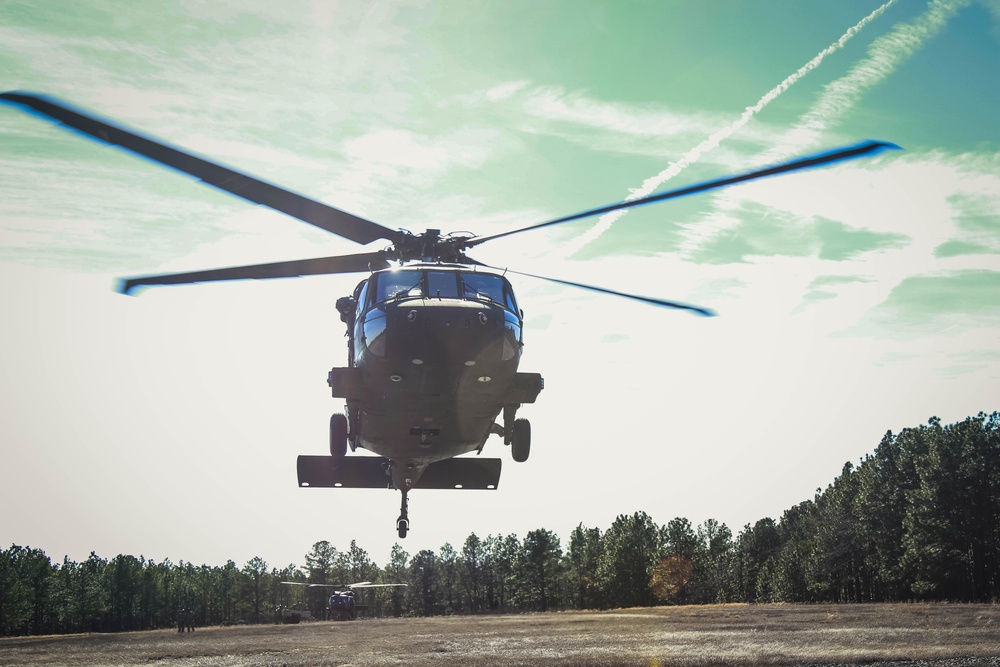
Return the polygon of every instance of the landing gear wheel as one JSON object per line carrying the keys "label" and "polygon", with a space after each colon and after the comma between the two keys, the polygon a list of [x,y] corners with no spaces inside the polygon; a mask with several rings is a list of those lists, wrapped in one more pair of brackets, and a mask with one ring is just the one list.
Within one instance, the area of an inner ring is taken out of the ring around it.
{"label": "landing gear wheel", "polygon": [[401,538],[405,538],[409,529],[408,510],[408,488],[401,489],[401,512],[400,516],[397,520],[397,525],[398,536]]}
{"label": "landing gear wheel", "polygon": [[335,459],[334,464],[338,466],[345,456],[347,451],[348,429],[348,424],[346,416],[340,413],[336,413],[331,416],[330,423],[330,450],[331,456]]}
{"label": "landing gear wheel", "polygon": [[511,451],[513,459],[519,463],[524,462],[528,459],[530,451],[531,430],[529,421],[525,419],[517,419],[514,421],[511,438]]}

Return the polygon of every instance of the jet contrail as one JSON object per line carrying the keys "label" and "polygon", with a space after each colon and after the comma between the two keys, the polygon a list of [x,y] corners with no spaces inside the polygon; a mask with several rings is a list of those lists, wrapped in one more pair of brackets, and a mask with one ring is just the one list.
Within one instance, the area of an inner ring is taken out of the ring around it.
{"label": "jet contrail", "polygon": [[898,25],[889,33],[875,40],[869,48],[867,58],[857,63],[845,76],[825,86],[819,100],[788,133],[783,143],[770,151],[762,162],[784,159],[816,143],[819,134],[841,119],[848,110],[853,107],[860,97],[895,71],[901,63],[911,56],[929,39],[938,33],[955,13],[969,4],[971,0],[932,0],[926,12],[912,22]]}
{"label": "jet contrail", "polygon": [[[840,121],[865,93],[894,72],[901,63],[918,51],[926,41],[938,33],[955,13],[969,4],[972,0],[932,0],[923,14],[910,22],[898,24],[889,32],[873,41],[869,48],[867,57],[855,64],[846,75],[826,85],[817,102],[786,135],[782,143],[767,152],[758,163],[764,164],[785,159],[817,144],[821,133]],[[678,249],[681,254],[689,253],[730,225],[722,220],[712,225],[702,224],[687,228],[684,240]]]}
{"label": "jet contrail", "polygon": [[[884,4],[875,10],[849,29],[836,41],[827,47],[795,72],[765,94],[755,105],[746,108],[741,117],[729,126],[711,135],[657,175],[646,180],[640,188],[632,189],[624,201],[629,201],[650,195],[664,183],[682,171],[708,151],[716,147],[725,139],[743,127],[763,108],[805,75],[817,67],[828,56],[841,48],[864,27],[883,13],[899,0],[889,0]],[[607,231],[619,219],[627,213],[628,208],[603,215],[595,225],[572,244],[564,256],[569,256],[577,252]]]}

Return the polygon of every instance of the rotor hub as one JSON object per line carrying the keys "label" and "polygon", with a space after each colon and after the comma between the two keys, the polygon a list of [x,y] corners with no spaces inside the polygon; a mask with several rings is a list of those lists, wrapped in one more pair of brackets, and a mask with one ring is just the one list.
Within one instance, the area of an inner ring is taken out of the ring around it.
{"label": "rotor hub", "polygon": [[468,263],[472,261],[465,255],[464,251],[472,235],[468,233],[455,233],[442,236],[439,229],[428,229],[421,234],[416,235],[404,230],[400,231],[392,246],[386,250],[386,258],[404,263],[414,261],[452,263]]}

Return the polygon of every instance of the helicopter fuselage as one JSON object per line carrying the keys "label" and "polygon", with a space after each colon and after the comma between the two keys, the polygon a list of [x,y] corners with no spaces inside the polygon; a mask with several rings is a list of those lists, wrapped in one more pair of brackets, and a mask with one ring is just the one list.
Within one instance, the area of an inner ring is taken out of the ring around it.
{"label": "helicopter fuselage", "polygon": [[[334,396],[347,399],[348,441],[352,450],[361,447],[390,460],[391,485],[401,490],[416,485],[427,465],[482,449],[491,433],[502,435],[509,444],[515,412],[522,403],[533,402],[543,385],[539,375],[517,372],[523,346],[522,317],[509,282],[503,276],[456,266],[432,264],[377,272],[358,285],[353,295],[338,302],[338,309],[348,327],[349,367],[331,369],[330,383]],[[495,423],[502,411],[504,424]]]}

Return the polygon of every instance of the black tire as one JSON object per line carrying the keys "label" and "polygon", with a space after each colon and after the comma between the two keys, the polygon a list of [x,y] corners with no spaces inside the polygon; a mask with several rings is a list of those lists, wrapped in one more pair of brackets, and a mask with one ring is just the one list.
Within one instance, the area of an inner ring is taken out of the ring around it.
{"label": "black tire", "polygon": [[408,520],[399,520],[397,523],[398,535],[401,539],[406,537],[408,530]]}
{"label": "black tire", "polygon": [[522,463],[528,459],[530,451],[531,432],[529,420],[523,419],[516,419],[513,425],[513,433],[511,439],[511,451],[514,461]]}
{"label": "black tire", "polygon": [[348,424],[346,416],[340,413],[336,413],[331,416],[330,423],[330,454],[334,457],[336,466],[345,457],[347,449],[348,431]]}

